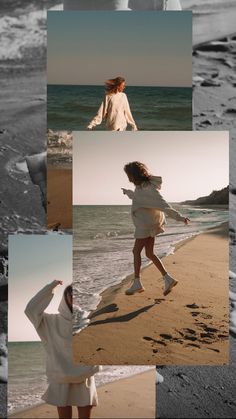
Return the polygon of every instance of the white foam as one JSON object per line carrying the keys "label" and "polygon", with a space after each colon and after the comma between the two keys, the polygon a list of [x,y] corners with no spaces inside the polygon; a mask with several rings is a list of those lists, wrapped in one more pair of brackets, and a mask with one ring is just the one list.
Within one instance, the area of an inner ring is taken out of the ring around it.
{"label": "white foam", "polygon": [[46,10],[36,10],[16,17],[10,16],[4,16],[0,17],[0,35],[1,41],[0,60],[14,60],[23,58],[26,49],[31,48],[46,46]]}

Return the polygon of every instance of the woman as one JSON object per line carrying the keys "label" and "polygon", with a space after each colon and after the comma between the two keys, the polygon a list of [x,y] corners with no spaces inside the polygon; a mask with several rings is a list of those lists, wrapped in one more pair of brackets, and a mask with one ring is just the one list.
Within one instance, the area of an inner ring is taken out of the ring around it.
{"label": "woman", "polygon": [[132,126],[132,130],[136,131],[137,127],[133,118],[132,114],[130,110],[129,103],[126,94],[124,93],[125,85],[125,79],[122,77],[116,77],[116,78],[107,80],[105,83],[106,87],[106,93],[103,101],[99,109],[97,114],[89,124],[86,128],[90,130],[96,126],[101,124],[104,119],[106,122],[106,126],[107,130],[114,131],[125,131],[128,124]]}
{"label": "woman", "polygon": [[[72,286],[66,287],[58,310],[59,314],[49,314],[44,312],[51,301],[53,297],[53,291],[58,285],[62,285],[62,281],[55,280],[47,285],[32,298],[25,309],[25,313],[34,326],[38,334],[42,341],[47,356],[46,361],[46,372],[49,384],[48,388],[42,398],[46,403],[57,406],[59,419],[68,419],[72,418],[72,406],[77,406],[78,410],[78,418],[90,419],[92,407],[97,405],[97,395],[94,378],[94,374],[100,370],[100,367],[94,366],[89,367],[79,364],[73,364],[72,357]],[[84,328],[88,322],[81,311],[81,320],[80,329]]]}
{"label": "woman", "polygon": [[166,296],[178,282],[178,281],[169,275],[160,259],[154,253],[155,236],[164,232],[165,218],[164,213],[177,221],[181,221],[187,224],[190,220],[182,215],[168,204],[161,195],[159,191],[161,187],[162,181],[161,177],[152,176],[149,172],[146,166],[142,163],[135,161],[125,165],[124,170],[128,177],[129,181],[133,183],[136,187],[134,191],[122,188],[123,192],[132,200],[132,218],[135,228],[135,242],[133,250],[134,260],[134,280],[132,285],[126,292],[127,295],[132,295],[137,292],[143,292],[144,288],[141,282],[140,276],[141,262],[141,253],[144,247],[147,256],[161,273],[164,281],[164,295]]}

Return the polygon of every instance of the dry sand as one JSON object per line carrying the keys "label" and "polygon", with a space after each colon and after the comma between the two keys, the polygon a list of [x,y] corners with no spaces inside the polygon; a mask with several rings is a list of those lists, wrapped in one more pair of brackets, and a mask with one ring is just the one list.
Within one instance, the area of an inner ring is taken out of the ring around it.
{"label": "dry sand", "polygon": [[97,310],[93,313],[90,326],[74,337],[74,356],[75,362],[110,365],[124,364],[187,365],[212,365],[228,363],[228,244],[227,225],[209,231],[185,242],[175,253],[164,259],[167,270],[178,279],[179,283],[167,297],[163,297],[161,276],[153,265],[143,270],[142,277],[146,292],[132,296],[125,296],[125,290],[129,283],[127,279],[120,285],[108,289],[102,295],[102,300]]}
{"label": "dry sand", "polygon": [[[99,403],[98,407],[94,408],[92,416],[94,418],[148,418],[155,418],[156,402],[155,386],[156,376],[155,370],[140,374],[107,384],[98,388],[98,393]],[[57,418],[57,413],[56,408],[45,404],[41,405],[9,416],[9,417],[18,419],[23,418],[45,418]],[[73,418],[77,417],[75,408],[73,414]]]}
{"label": "dry sand", "polygon": [[157,418],[223,418],[227,419],[236,417],[235,385],[236,369],[236,339],[231,338],[230,342],[231,362],[229,366],[181,367],[165,367],[157,369],[164,376],[164,382],[157,386]]}
{"label": "dry sand", "polygon": [[48,201],[47,210],[47,223],[49,228],[56,224],[60,224],[60,229],[72,229],[72,172],[71,168],[62,168],[48,167],[47,176],[47,197]]}

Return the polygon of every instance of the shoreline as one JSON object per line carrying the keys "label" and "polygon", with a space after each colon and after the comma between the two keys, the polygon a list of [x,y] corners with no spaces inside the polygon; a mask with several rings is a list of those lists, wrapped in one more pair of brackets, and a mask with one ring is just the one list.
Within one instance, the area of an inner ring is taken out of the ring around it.
{"label": "shoreline", "polygon": [[[110,418],[112,413],[106,412],[106,409],[111,408],[114,415],[122,414],[122,411],[117,411],[119,408],[119,398],[123,399],[124,396],[118,395],[124,391],[126,399],[130,394],[130,399],[128,407],[129,418],[144,418],[140,414],[145,413],[147,418],[155,418],[155,400],[156,396],[155,393],[156,375],[155,366],[152,370],[139,373],[103,384],[99,385],[96,385],[98,393],[99,405],[93,409],[93,418]],[[38,404],[30,407],[16,410],[13,412],[7,414],[9,418],[43,418],[45,419],[50,418],[54,418],[53,413],[56,408],[40,401]],[[147,401],[146,406],[142,407],[142,403],[137,404],[133,397],[134,396],[134,392],[133,388],[139,389],[143,389],[144,395],[144,400]],[[124,414],[125,414],[127,406],[120,407]],[[121,416],[111,416],[114,418],[127,418],[123,415]],[[103,403],[102,399],[106,399],[104,403],[107,407],[102,406]],[[131,416],[133,412],[135,416]],[[77,417],[74,414],[73,417]]]}
{"label": "shoreline", "polygon": [[[175,254],[178,250],[180,248],[199,235],[203,234],[215,228],[222,227],[228,227],[228,222],[222,221],[216,225],[206,230],[200,230],[194,233],[188,237],[185,237],[169,245],[170,247],[168,253],[164,256],[159,258],[162,259]],[[95,309],[87,310],[89,314],[88,318],[93,317],[93,315],[100,307],[101,302],[102,304],[102,299],[112,292],[113,288],[120,287],[127,284],[131,281],[133,277],[133,273],[128,273],[124,275],[126,276],[122,276],[120,282],[111,286],[110,286],[99,293],[99,301]],[[150,260],[145,266],[141,267],[141,276],[144,271],[154,264]],[[76,331],[76,327],[73,326],[74,331],[73,332],[74,335],[81,333]],[[214,206],[220,209],[222,207]],[[85,326],[84,330],[85,329],[89,326]]]}
{"label": "shoreline", "polygon": [[[109,288],[102,293],[102,299],[98,307],[90,316],[91,321],[88,327],[74,336],[74,361],[90,364],[116,365],[120,364],[131,365],[140,364],[153,365],[165,365],[180,364],[193,365],[200,363],[210,365],[218,364],[222,365],[228,362],[228,272],[228,266],[226,262],[228,257],[228,222],[220,226],[181,242],[175,253],[163,259],[168,271],[181,281],[168,296],[164,297],[161,290],[163,283],[153,264],[143,268],[142,273],[142,279],[146,292],[130,296],[125,296],[125,290],[131,279],[131,274],[120,283]],[[209,294],[209,282],[214,278],[215,289]],[[116,334],[112,333],[116,326]]]}

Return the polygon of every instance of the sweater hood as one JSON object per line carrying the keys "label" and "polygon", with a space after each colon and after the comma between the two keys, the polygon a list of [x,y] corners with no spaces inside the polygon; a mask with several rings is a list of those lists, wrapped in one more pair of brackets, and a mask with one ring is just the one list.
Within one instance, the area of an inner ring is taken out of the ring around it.
{"label": "sweater hood", "polygon": [[70,322],[72,318],[72,314],[69,308],[66,303],[64,293],[61,300],[61,301],[59,305],[58,310],[62,317],[66,319],[66,320],[70,320]]}
{"label": "sweater hood", "polygon": [[162,182],[162,177],[158,176],[151,176],[150,183],[154,185],[154,186],[159,188],[160,189]]}

